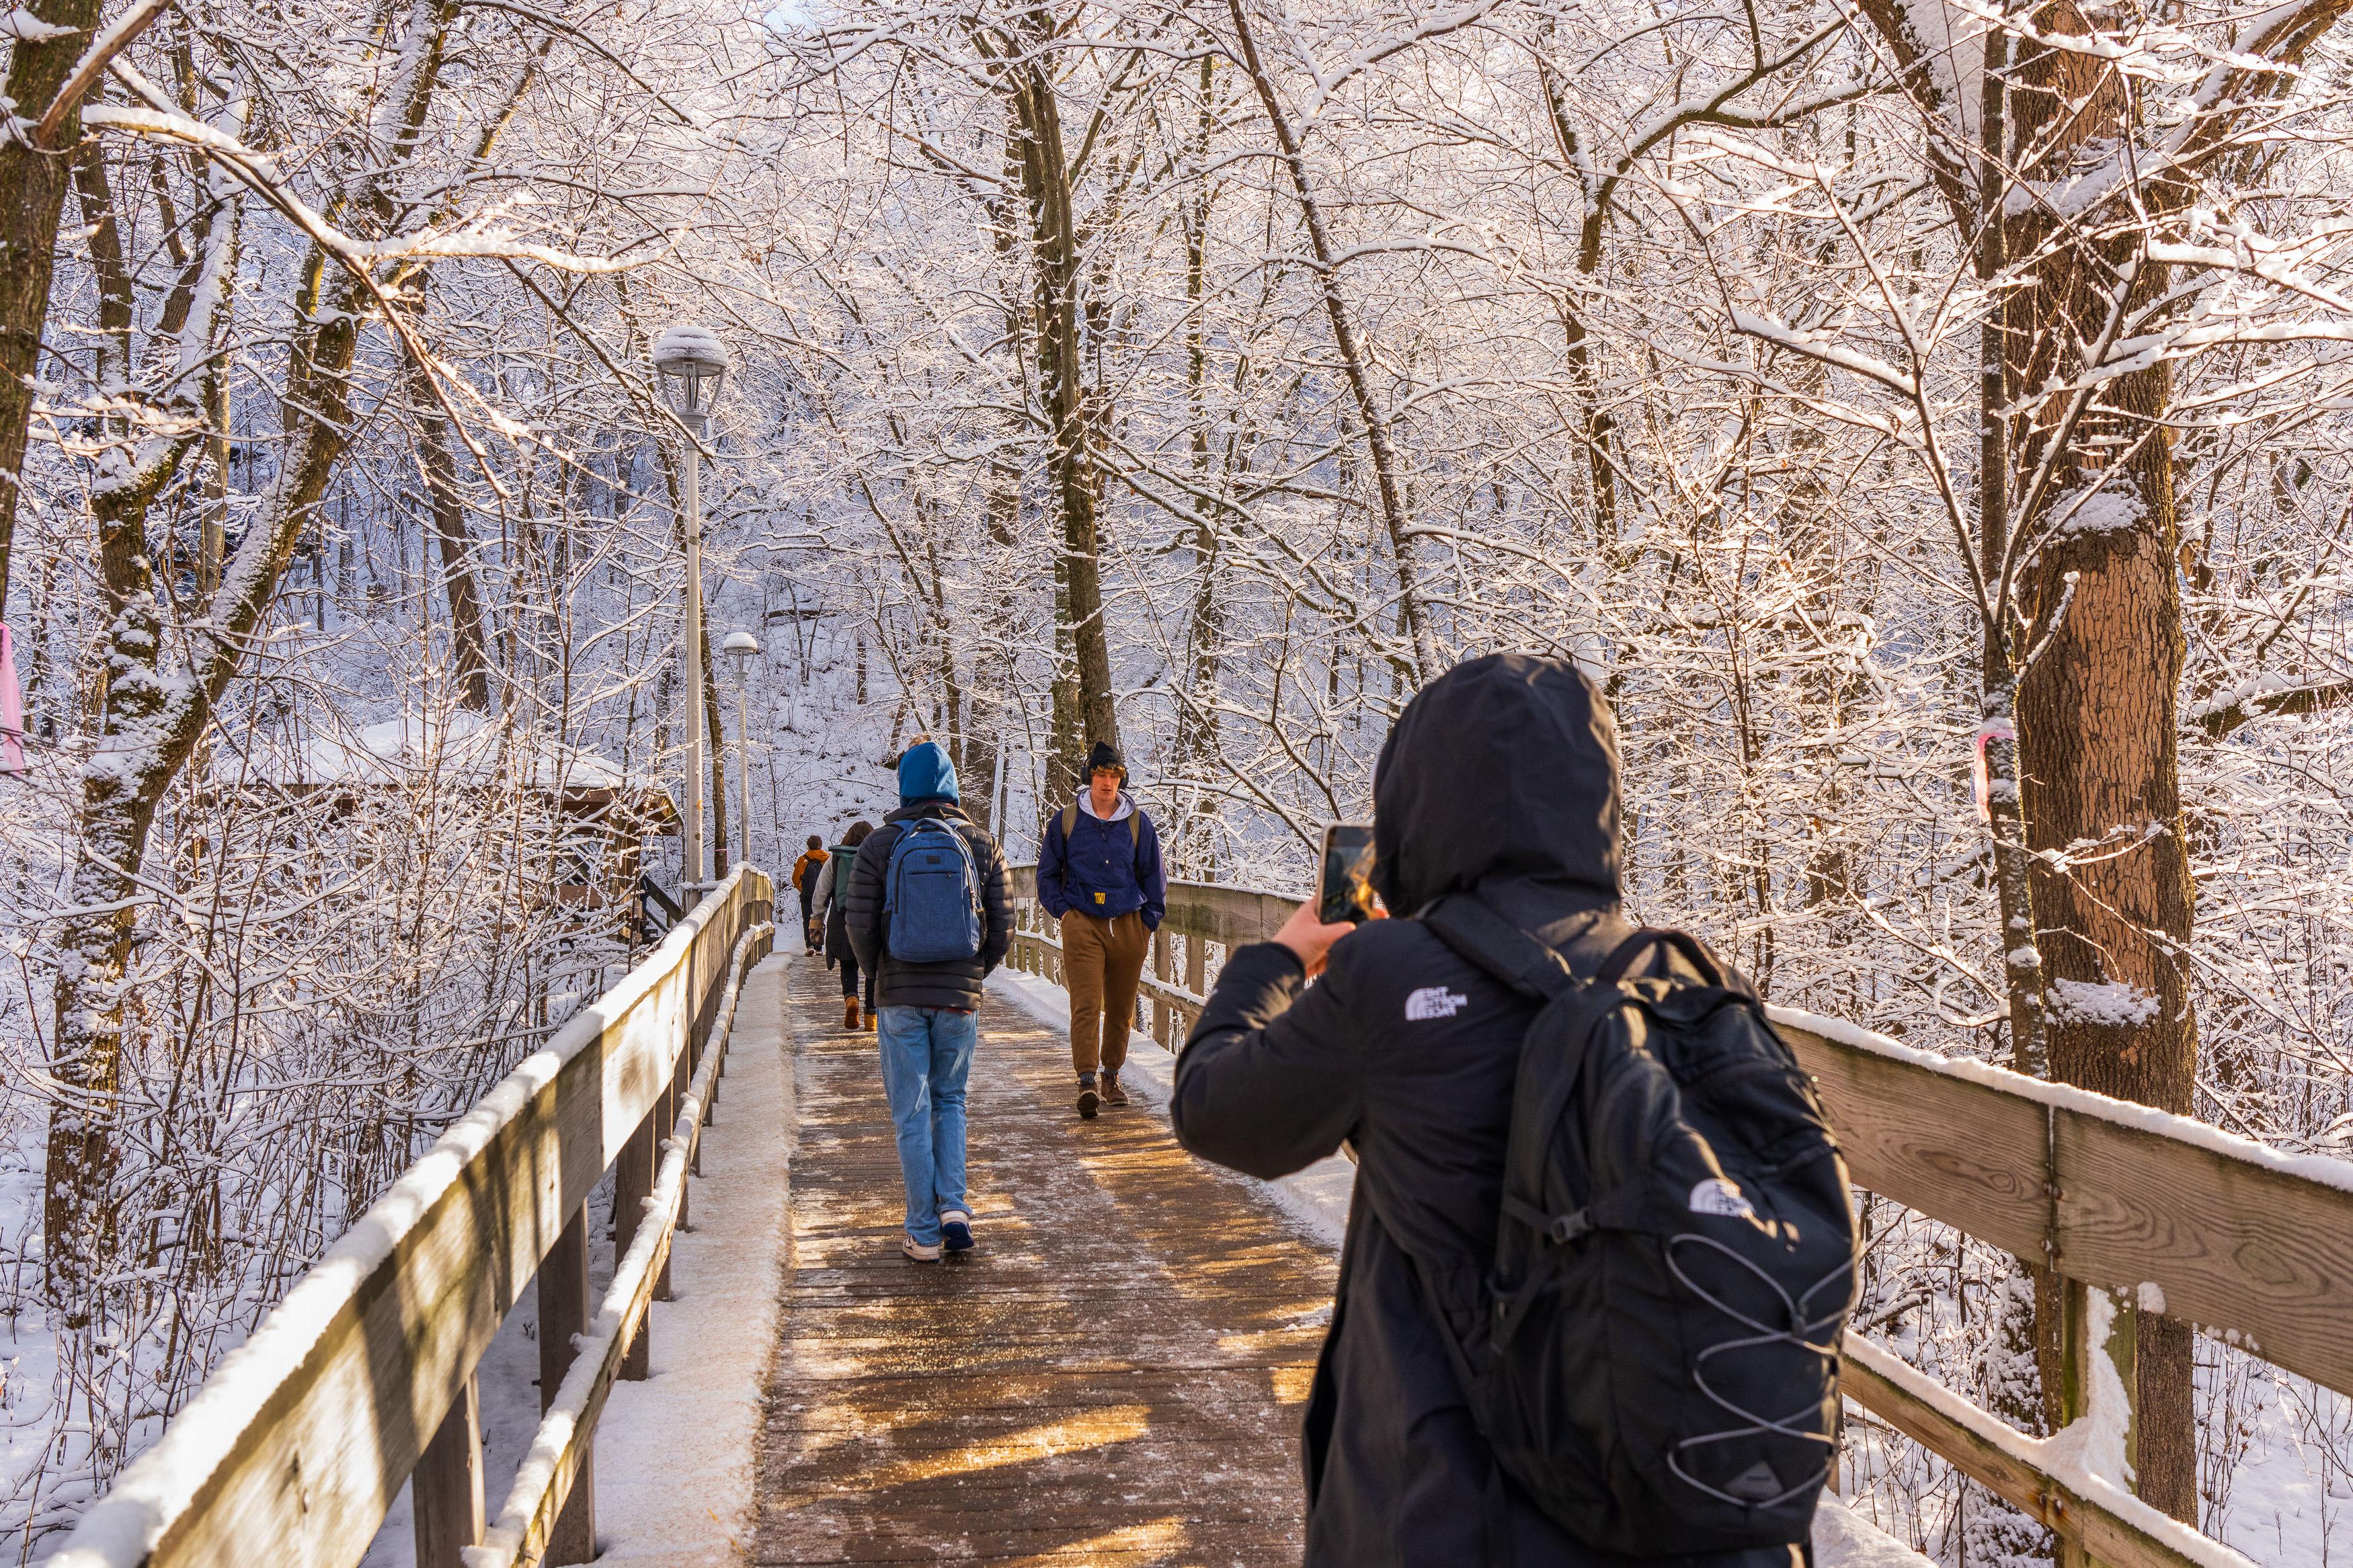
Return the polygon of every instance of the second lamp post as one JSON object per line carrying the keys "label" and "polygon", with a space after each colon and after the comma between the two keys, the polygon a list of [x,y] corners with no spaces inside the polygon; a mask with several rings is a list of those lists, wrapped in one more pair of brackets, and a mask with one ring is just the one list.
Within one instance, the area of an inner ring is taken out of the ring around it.
{"label": "second lamp post", "polygon": [[[708,784],[704,760],[703,643],[701,552],[700,459],[711,414],[729,363],[725,349],[714,333],[698,325],[680,324],[665,329],[654,342],[650,358],[665,383],[671,409],[690,438],[684,445],[682,525],[685,538],[685,596],[682,658],[686,669],[687,793],[681,859],[681,892],[691,895],[706,890],[714,881],[703,850],[703,801]],[[713,800],[713,808],[723,811],[724,802]]]}

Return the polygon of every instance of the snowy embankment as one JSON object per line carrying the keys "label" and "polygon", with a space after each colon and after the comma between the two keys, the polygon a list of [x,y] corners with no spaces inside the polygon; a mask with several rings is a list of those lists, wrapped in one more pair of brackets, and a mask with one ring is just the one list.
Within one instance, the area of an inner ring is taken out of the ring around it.
{"label": "snowy embankment", "polygon": [[[1335,1155],[1281,1180],[1258,1184],[1309,1241],[1336,1251],[1344,1237],[1353,1186],[1354,1166],[1345,1156]],[[1817,1568],[1927,1568],[1929,1561],[1852,1512],[1837,1497],[1826,1495],[1817,1513],[1813,1541]],[[1130,1057],[1121,1077],[1139,1102],[1165,1116],[1172,1090],[1176,1058],[1144,1033],[1131,1036]],[[1059,1028],[1068,1028],[1068,994],[1040,978],[1002,967],[990,977],[990,987],[1044,1024]]]}
{"label": "snowy embankment", "polygon": [[[795,1118],[782,1025],[782,952],[757,966],[745,981],[712,1121],[701,1140],[702,1175],[690,1186],[690,1229],[675,1236],[670,1258],[673,1300],[651,1306],[651,1377],[642,1382],[616,1382],[596,1430],[595,1490],[598,1563],[659,1563],[687,1568],[733,1568],[745,1560],[753,1531],[753,1466],[761,1403],[776,1335]],[[535,1294],[527,1291],[480,1365],[487,1494],[495,1511],[539,1426]],[[407,1568],[414,1561],[410,1503],[405,1488],[364,1561],[364,1568]],[[614,1266],[604,1226],[610,1202],[609,1177],[592,1202],[592,1296],[601,1300]]]}

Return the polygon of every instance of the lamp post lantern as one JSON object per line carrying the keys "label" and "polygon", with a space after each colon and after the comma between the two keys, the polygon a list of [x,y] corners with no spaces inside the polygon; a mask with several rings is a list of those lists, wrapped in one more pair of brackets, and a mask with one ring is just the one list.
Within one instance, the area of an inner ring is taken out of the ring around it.
{"label": "lamp post lantern", "polygon": [[[704,700],[702,687],[702,602],[701,571],[700,459],[712,410],[729,365],[726,350],[715,334],[699,325],[679,324],[665,329],[653,343],[650,359],[663,380],[670,407],[689,437],[684,454],[682,523],[685,539],[685,600],[682,638],[685,668],[689,784],[683,828],[681,891],[697,893],[711,885],[703,847],[703,801],[708,784],[703,755]],[[714,809],[723,809],[723,802],[713,801]]]}
{"label": "lamp post lantern", "polygon": [[748,740],[747,697],[751,660],[760,653],[760,644],[749,631],[738,630],[729,633],[723,644],[723,651],[734,664],[738,700],[737,768],[739,825],[737,839],[741,861],[750,863]]}

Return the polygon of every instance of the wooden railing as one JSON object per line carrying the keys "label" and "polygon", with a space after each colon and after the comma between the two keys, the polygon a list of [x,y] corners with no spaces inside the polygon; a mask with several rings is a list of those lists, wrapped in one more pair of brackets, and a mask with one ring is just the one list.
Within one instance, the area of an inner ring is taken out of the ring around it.
{"label": "wooden railing", "polygon": [[[740,866],[615,987],[571,1020],[456,1124],[353,1226],[85,1516],[51,1563],[54,1568],[248,1568],[260,1563],[338,1568],[358,1563],[404,1484],[412,1482],[419,1568],[584,1563],[595,1557],[591,1436],[613,1379],[648,1376],[648,1304],[667,1298],[669,1243],[687,1214],[686,1179],[715,1086],[741,977],[772,945],[772,881],[763,871]],[[525,1287],[536,1279],[543,1425],[493,1529],[486,1528],[475,1366]],[[586,1198],[612,1168],[617,1273],[597,1313],[590,1316]]]}
{"label": "wooden railing", "polygon": [[[2353,1394],[2353,1163],[2287,1155],[2197,1122],[1970,1061],[1943,1058],[1831,1019],[1773,1007],[1774,1019],[1819,1087],[1857,1184],[2049,1269],[2063,1283],[2063,1374],[2071,1411],[2088,1417],[2102,1355],[2128,1372],[2135,1313],[2164,1312],[2339,1393]],[[2064,1563],[2156,1568],[2245,1564],[2240,1554],[2147,1507],[2111,1479],[2087,1472],[2070,1440],[2029,1438],[1852,1331],[1842,1354],[1847,1397],[2052,1530]],[[1190,1029],[1222,949],[1271,936],[1298,902],[1281,894],[1175,882],[1145,983],[1143,1027],[1174,1051]],[[1060,948],[1034,902],[1034,876],[1017,867],[1016,967],[1059,980]],[[2102,1320],[2112,1326],[2104,1343],[2090,1342]]]}

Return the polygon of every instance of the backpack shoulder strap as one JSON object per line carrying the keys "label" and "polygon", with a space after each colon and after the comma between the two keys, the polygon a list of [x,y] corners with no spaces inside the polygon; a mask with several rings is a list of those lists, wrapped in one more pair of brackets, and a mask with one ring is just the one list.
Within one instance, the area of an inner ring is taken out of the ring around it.
{"label": "backpack shoulder strap", "polygon": [[1664,946],[1681,953],[1696,970],[1705,984],[1721,987],[1728,984],[1725,969],[1704,945],[1688,932],[1670,928],[1641,927],[1614,948],[1596,973],[1596,984],[1615,985],[1631,973],[1639,960],[1654,947]]}
{"label": "backpack shoulder strap", "polygon": [[1140,847],[1141,829],[1143,821],[1143,815],[1140,809],[1132,809],[1128,820],[1132,849]]}
{"label": "backpack shoulder strap", "polygon": [[1062,832],[1067,844],[1075,830],[1079,806],[1074,803],[1063,808],[1060,814]]}
{"label": "backpack shoulder strap", "polygon": [[1456,952],[1522,994],[1539,1001],[1548,1001],[1579,988],[1579,981],[1556,952],[1470,895],[1451,895],[1437,901],[1417,917]]}

